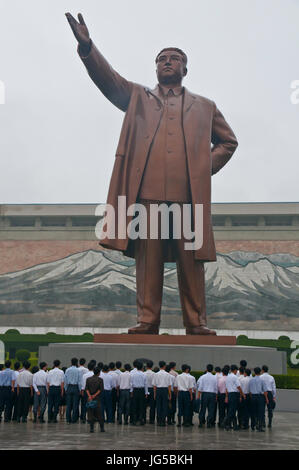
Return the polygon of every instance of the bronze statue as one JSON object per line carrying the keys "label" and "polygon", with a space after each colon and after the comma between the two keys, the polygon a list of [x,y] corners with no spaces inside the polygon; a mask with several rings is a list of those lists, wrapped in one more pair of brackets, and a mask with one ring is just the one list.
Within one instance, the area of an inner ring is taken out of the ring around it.
{"label": "bronze statue", "polygon": [[[213,101],[190,92],[181,83],[187,72],[187,58],[185,53],[177,48],[171,47],[163,49],[156,58],[158,84],[153,90],[126,80],[114,70],[98,50],[91,39],[82,15],[78,14],[78,21],[68,12],[67,19],[78,42],[78,53],[94,83],[113,104],[126,113],[116,153],[107,201],[117,210],[120,196],[126,196],[127,207],[138,202],[144,204],[148,215],[150,204],[191,204],[193,220],[195,204],[203,204],[203,242],[201,247],[192,251],[184,249],[185,238],[164,240],[160,235],[157,239],[144,239],[130,240],[129,236],[112,238],[108,236],[99,243],[104,247],[122,251],[125,255],[134,257],[136,261],[136,275],[138,324],[127,333],[158,334],[162,300],[164,261],[176,261],[183,318],[186,334],[217,334],[207,327],[205,295],[204,262],[216,261],[216,255],[211,216],[211,176],[219,171],[230,159],[238,145],[235,135]],[[132,215],[126,215],[127,225],[132,219]]]}

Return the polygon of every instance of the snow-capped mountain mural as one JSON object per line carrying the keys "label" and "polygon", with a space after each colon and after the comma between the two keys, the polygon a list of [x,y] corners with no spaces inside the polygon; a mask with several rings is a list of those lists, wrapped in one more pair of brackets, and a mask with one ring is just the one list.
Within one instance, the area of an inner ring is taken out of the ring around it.
{"label": "snow-capped mountain mural", "polygon": [[[113,326],[126,327],[134,323],[136,318],[136,285],[134,260],[125,257],[119,252],[104,250],[86,250],[52,262],[41,264],[19,271],[0,275],[0,324],[4,325],[65,326]],[[217,253],[217,262],[205,264],[207,310],[210,327],[282,329],[286,321],[289,328],[299,326],[299,257],[286,253],[278,253],[267,255],[256,252],[233,251],[229,253]],[[170,327],[182,327],[182,322],[175,264],[167,263],[165,267],[163,299],[162,325]]]}

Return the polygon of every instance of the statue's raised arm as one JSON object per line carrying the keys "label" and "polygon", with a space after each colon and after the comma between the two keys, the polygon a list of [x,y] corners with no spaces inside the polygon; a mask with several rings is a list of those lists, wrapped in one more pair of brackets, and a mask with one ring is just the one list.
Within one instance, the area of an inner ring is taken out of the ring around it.
{"label": "statue's raised arm", "polygon": [[66,13],[66,16],[72,30],[78,42],[78,53],[86,67],[89,75],[97,86],[108,99],[116,106],[123,111],[126,111],[129,103],[132,91],[133,83],[128,81],[118,74],[110,65],[96,47],[90,37],[88,29],[83,18],[82,14],[78,14],[79,23],[70,13]]}

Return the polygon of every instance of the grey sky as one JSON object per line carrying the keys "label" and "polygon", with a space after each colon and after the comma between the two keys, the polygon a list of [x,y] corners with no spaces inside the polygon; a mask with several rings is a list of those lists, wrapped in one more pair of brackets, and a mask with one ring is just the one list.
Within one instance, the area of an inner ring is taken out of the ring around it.
{"label": "grey sky", "polygon": [[183,84],[190,90],[214,100],[233,129],[239,141],[239,147],[227,166],[212,179],[212,202],[265,201],[298,201],[298,177],[299,173],[298,142],[299,105],[292,105],[290,99],[292,80],[299,79],[298,30],[299,0],[195,0],[177,1],[115,0],[111,2],[72,0],[0,0],[0,78],[6,85],[6,103],[0,107],[0,203],[70,203],[105,202],[119,134],[124,114],[102,96],[89,77],[76,52],[76,41],[64,15],[69,10],[73,15],[82,12],[94,42],[115,69],[128,79],[152,87],[156,84],[154,58],[159,50],[170,45],[182,48],[188,55],[188,74]]}

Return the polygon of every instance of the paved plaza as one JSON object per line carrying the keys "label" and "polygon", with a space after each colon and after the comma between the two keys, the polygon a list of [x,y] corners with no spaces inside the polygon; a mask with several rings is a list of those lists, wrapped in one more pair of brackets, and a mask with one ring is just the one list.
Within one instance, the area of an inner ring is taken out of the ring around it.
{"label": "paved plaza", "polygon": [[217,429],[198,429],[197,417],[194,421],[195,425],[191,428],[179,428],[172,426],[163,428],[148,424],[144,426],[128,426],[113,424],[106,425],[106,433],[99,433],[96,427],[95,434],[89,434],[89,425],[80,423],[67,425],[65,421],[61,421],[56,424],[34,424],[29,420],[27,424],[7,423],[0,423],[0,450],[14,449],[25,450],[44,450],[48,449],[83,450],[190,450],[200,449],[213,450],[219,449],[276,450],[286,449],[293,450],[299,449],[299,413],[291,413],[277,412],[274,416],[273,428],[263,433],[249,430],[235,431],[228,431]]}

